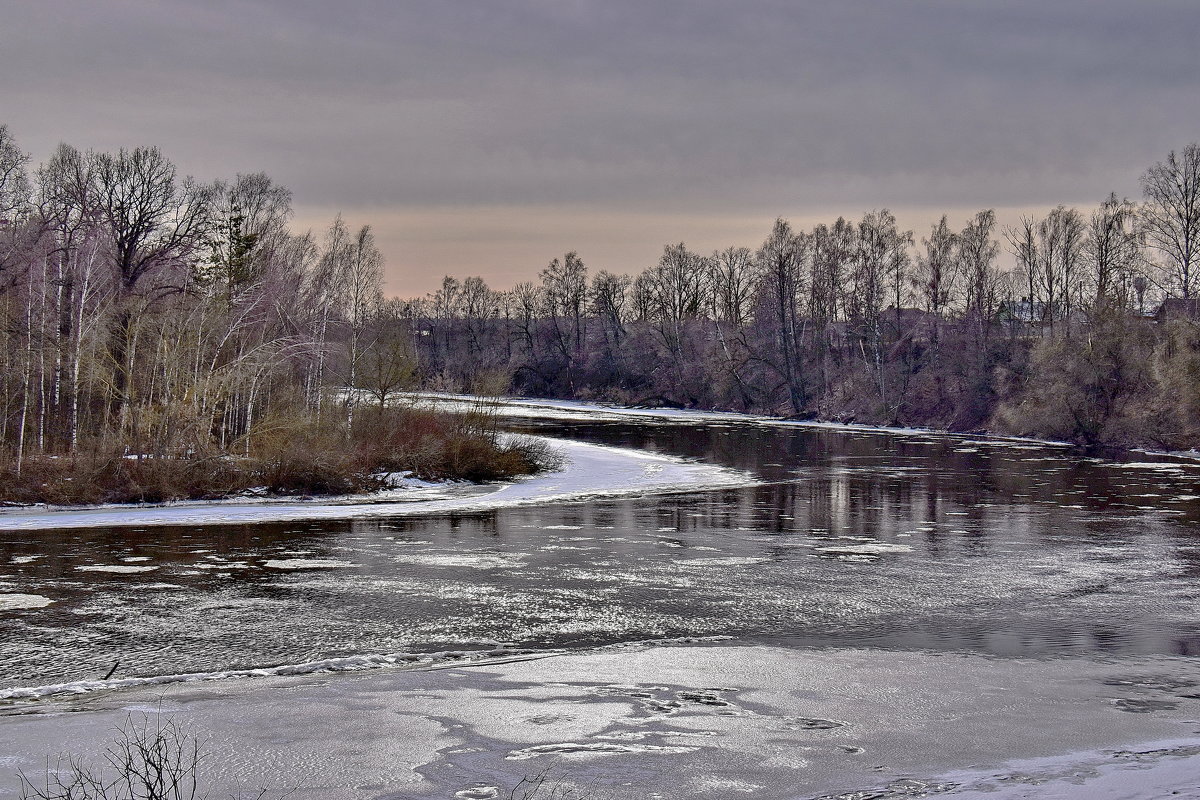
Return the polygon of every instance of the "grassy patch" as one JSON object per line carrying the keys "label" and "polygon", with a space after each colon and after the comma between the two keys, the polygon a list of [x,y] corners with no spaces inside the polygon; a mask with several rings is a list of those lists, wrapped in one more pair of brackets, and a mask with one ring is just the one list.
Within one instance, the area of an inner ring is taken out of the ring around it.
{"label": "grassy patch", "polygon": [[221,499],[260,489],[271,495],[312,496],[360,493],[386,488],[386,473],[406,472],[418,478],[487,481],[526,475],[557,466],[557,457],[539,440],[500,434],[486,413],[452,414],[405,408],[363,409],[348,432],[342,420],[319,423],[295,417],[270,417],[263,420],[246,440],[235,443],[230,452],[131,454],[115,443],[93,442],[74,455],[39,455],[25,459],[19,472],[13,459],[0,463],[0,503],[43,503],[65,505]]}

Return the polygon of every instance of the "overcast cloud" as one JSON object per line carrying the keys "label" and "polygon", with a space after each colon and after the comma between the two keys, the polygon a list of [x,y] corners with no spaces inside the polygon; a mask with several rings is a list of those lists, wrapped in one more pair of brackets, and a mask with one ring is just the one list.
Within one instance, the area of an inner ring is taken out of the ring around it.
{"label": "overcast cloud", "polygon": [[558,252],[576,248],[592,268],[639,271],[672,239],[701,249],[762,239],[777,214],[807,221],[889,206],[921,235],[939,214],[994,206],[1006,213],[1064,203],[1093,205],[1110,191],[1136,196],[1138,175],[1152,163],[1200,136],[1200,10],[1194,2],[852,2],[569,0],[384,2],[54,2],[8,3],[0,35],[0,120],[39,161],[62,139],[85,149],[157,144],[185,171],[204,179],[262,170],[295,191],[298,225],[322,225],[335,211],[376,226],[389,259],[389,287],[402,294],[427,291],[443,272],[482,274],[501,288],[533,273]]}

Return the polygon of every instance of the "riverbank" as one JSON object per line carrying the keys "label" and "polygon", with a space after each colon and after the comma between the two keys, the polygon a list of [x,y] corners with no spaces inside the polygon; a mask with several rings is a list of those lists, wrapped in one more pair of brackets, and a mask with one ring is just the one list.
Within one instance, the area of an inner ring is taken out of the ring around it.
{"label": "riverbank", "polygon": [[345,495],[311,499],[258,497],[142,505],[113,504],[83,508],[47,505],[0,510],[0,530],[33,530],[122,526],[214,525],[315,520],[402,517],[485,511],[505,507],[639,495],[696,491],[751,486],[757,482],[749,475],[732,469],[655,453],[542,437],[513,437],[551,458],[555,466],[539,473],[507,481],[415,485],[361,495]]}
{"label": "riverbank", "polygon": [[252,497],[323,497],[371,494],[404,486],[406,481],[490,481],[510,479],[556,468],[556,456],[540,440],[500,435],[491,418],[468,404],[452,413],[412,408],[364,408],[349,428],[344,419],[322,423],[297,419],[265,421],[249,436],[222,449],[206,449],[198,444],[180,451],[146,451],[138,447],[95,442],[70,454],[46,454],[0,463],[0,505],[34,505],[66,506],[158,503],[183,500],[204,501]]}
{"label": "riverbank", "polygon": [[[776,427],[794,427],[858,433],[909,436],[940,436],[965,442],[980,441],[1001,445],[1061,448],[1106,458],[1117,459],[1145,456],[1200,461],[1200,450],[1172,451],[1142,447],[1086,447],[1073,442],[981,430],[965,432],[932,427],[879,425],[845,420],[794,419],[722,410],[625,406],[594,401],[515,397],[492,399],[489,413],[502,417],[573,421],[651,421],[669,424],[712,424],[737,423]],[[484,401],[477,396],[451,393],[421,392],[407,395],[411,400],[430,408],[450,411],[467,408]]]}
{"label": "riverbank", "polygon": [[636,645],[530,659],[320,677],[273,677],[134,689],[46,706],[41,713],[7,717],[0,729],[0,751],[5,752],[0,798],[15,797],[13,770],[39,771],[47,754],[69,752],[94,757],[128,714],[167,715],[198,735],[209,753],[202,778],[215,795],[235,788],[264,786],[297,800],[501,798],[524,777],[548,770],[571,786],[614,800],[643,800],[648,797],[785,798],[948,796],[1010,800],[1027,797],[1146,799],[1167,796],[1194,797],[1200,747],[1192,722],[1200,704],[1179,681],[1200,681],[1195,660],[1180,658],[1005,660],[966,654],[837,649],[821,650],[718,644],[707,646]]}
{"label": "riverbank", "polygon": [[[432,502],[333,503],[315,519],[306,502],[260,500],[242,516],[223,518],[221,507],[117,509],[112,517],[52,512],[0,537],[1,590],[12,610],[0,615],[5,722],[0,727],[0,770],[38,770],[48,752],[96,753],[127,714],[166,712],[208,742],[213,797],[238,780],[312,798],[504,798],[520,779],[548,768],[615,800],[680,797],[822,798],[849,794],[885,798],[940,792],[953,797],[1158,797],[1183,789],[1180,773],[1196,774],[1197,671],[1195,653],[1197,465],[1106,462],[1035,443],[713,418],[701,423],[686,412],[595,412],[572,405],[516,403],[503,427],[560,438],[566,469],[489,487],[449,486],[412,491],[464,493]],[[245,524],[274,506],[286,510],[281,524]],[[753,486],[723,488],[713,475],[741,476]],[[1155,794],[1107,789],[1145,779]]]}

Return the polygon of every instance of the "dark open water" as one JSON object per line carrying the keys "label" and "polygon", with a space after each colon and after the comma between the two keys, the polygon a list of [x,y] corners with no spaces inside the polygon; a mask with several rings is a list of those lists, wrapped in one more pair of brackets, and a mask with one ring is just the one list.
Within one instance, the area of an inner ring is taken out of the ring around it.
{"label": "dark open water", "polygon": [[[422,519],[0,533],[0,591],[41,595],[55,601],[46,608],[0,611],[0,687],[35,686],[101,677],[119,660],[117,677],[260,667],[361,654],[517,648],[583,648],[644,639],[726,636],[750,643],[965,650],[1004,656],[1200,653],[1200,465],[1169,462],[1140,466],[1088,459],[1063,448],[951,438],[733,424],[527,422],[522,430],[682,455],[747,470],[767,482],[755,488],[519,508]],[[80,570],[94,567],[155,567],[138,573]]]}

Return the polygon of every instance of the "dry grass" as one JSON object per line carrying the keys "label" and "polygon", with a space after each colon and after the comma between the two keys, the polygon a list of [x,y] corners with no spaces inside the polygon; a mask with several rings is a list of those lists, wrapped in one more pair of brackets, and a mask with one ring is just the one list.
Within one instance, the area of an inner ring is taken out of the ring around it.
{"label": "dry grass", "polygon": [[264,418],[247,442],[238,442],[231,453],[217,452],[170,457],[132,456],[113,443],[92,443],[73,456],[36,456],[25,459],[19,474],[11,457],[0,463],[0,504],[46,503],[64,505],[218,499],[261,488],[274,495],[311,496],[347,494],[373,491],[384,487],[383,473],[405,471],[424,479],[494,480],[529,474],[555,466],[555,456],[537,440],[500,436],[487,414],[452,414],[411,409],[363,409],[349,434],[340,419],[319,424],[291,415]]}

